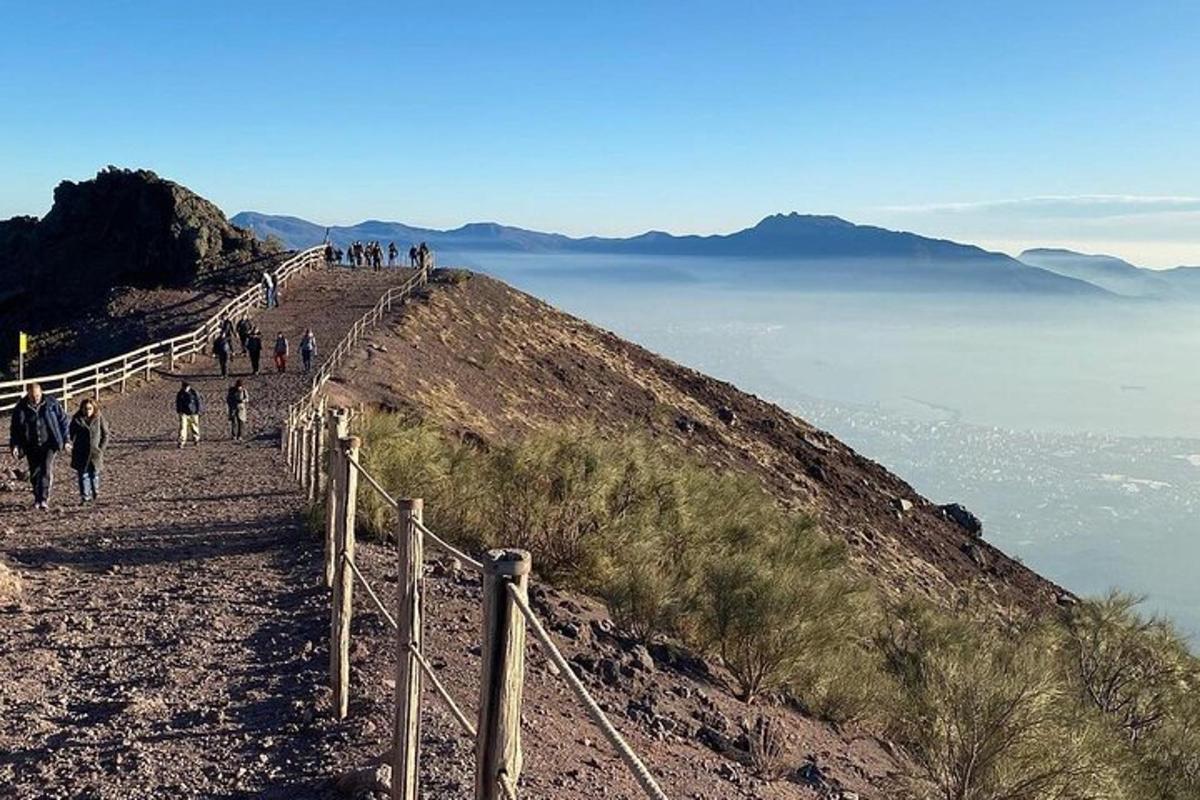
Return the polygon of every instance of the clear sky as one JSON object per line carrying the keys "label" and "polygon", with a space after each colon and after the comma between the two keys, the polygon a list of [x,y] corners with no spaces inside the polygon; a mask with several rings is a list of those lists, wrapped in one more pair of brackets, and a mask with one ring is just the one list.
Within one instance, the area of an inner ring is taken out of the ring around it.
{"label": "clear sky", "polygon": [[777,211],[825,213],[1014,251],[1035,244],[1111,252],[1154,267],[1200,262],[1200,2],[800,2],[765,2],[314,3],[0,2],[6,36],[0,52],[0,216],[44,213],[60,178],[85,179],[106,164],[149,167],[210,197],[225,209],[292,214],[331,224],[377,217],[442,228],[484,219],[567,233],[714,232],[737,229]]}

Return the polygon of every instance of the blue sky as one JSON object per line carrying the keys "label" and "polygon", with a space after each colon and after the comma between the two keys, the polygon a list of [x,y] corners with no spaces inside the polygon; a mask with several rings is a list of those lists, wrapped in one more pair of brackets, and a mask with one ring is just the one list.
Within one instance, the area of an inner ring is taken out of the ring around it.
{"label": "blue sky", "polygon": [[568,233],[709,232],[740,228],[776,211],[819,212],[1012,250],[1041,243],[1110,252],[1156,267],[1200,260],[1200,3],[913,2],[355,3],[353,9],[318,3],[28,3],[0,0],[7,36],[0,54],[0,216],[44,213],[60,178],[84,179],[106,164],[148,167],[200,191],[231,213],[249,208],[338,224],[379,217],[438,227],[485,219]]}

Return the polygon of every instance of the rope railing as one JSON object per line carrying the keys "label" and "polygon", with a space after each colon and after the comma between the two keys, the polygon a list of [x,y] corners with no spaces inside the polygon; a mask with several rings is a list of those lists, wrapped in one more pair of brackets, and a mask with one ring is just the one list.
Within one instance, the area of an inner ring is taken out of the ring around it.
{"label": "rope railing", "polygon": [[[396,635],[395,721],[390,755],[393,779],[392,800],[416,800],[418,788],[419,730],[422,684],[425,679],[462,732],[475,741],[475,800],[517,800],[521,763],[520,727],[527,628],[531,632],[576,698],[650,800],[666,800],[666,796],[646,766],[595,701],[528,602],[530,556],[523,550],[492,550],[479,560],[425,526],[421,499],[398,499],[360,462],[361,439],[350,435],[350,411],[325,408],[321,391],[333,372],[371,326],[378,324],[394,303],[425,283],[423,271],[385,293],[373,307],[356,321],[316,374],[307,393],[291,408],[284,422],[283,444],[295,477],[309,490],[309,499],[325,498],[325,581],[332,588],[330,659],[330,675],[336,714],[343,719],[349,711],[349,660],[353,586],[360,585]],[[447,689],[423,653],[424,601],[424,546],[433,546],[482,575],[483,640],[481,645],[478,720],[474,725]],[[384,538],[397,547],[398,565],[395,612],[391,612],[354,560],[358,480],[396,512],[394,534]]]}
{"label": "rope railing", "polygon": [[[154,369],[167,364],[173,370],[177,360],[195,355],[203,351],[224,320],[241,315],[262,305],[264,289],[257,282],[227,302],[214,314],[195,329],[65,372],[0,382],[0,413],[10,412],[19,401],[29,383],[40,383],[47,394],[55,396],[65,404],[73,397],[90,392],[97,397],[102,390],[119,385],[123,391],[129,379],[141,376],[149,378]],[[284,286],[294,275],[325,262],[321,247],[315,247],[297,253],[278,267],[273,273],[278,286]]]}
{"label": "rope railing", "polygon": [[524,597],[510,584],[505,588],[513,602],[545,649],[549,657],[585,708],[592,720],[600,729],[634,776],[647,796],[656,800],[668,800],[644,764],[612,724],[575,673],[542,624]]}

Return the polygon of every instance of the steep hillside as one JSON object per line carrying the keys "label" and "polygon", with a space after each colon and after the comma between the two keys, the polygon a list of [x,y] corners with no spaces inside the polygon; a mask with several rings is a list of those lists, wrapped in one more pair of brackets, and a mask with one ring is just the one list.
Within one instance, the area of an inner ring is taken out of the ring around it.
{"label": "steep hillside", "polygon": [[477,276],[455,284],[437,284],[390,329],[375,333],[368,348],[343,366],[333,393],[343,401],[412,410],[473,438],[496,442],[535,429],[566,423],[643,432],[677,441],[702,461],[718,469],[748,471],[788,506],[813,510],[827,530],[849,542],[857,567],[897,592],[912,589],[946,605],[973,608],[983,613],[1045,610],[1065,596],[1063,591],[981,540],[894,475],[827,434],[769,403],[660,357],[489,278]]}
{"label": "steep hillside", "polygon": [[0,357],[0,368],[13,358],[17,329],[33,333],[33,368],[42,373],[63,364],[49,353],[69,349],[72,362],[115,354],[164,331],[182,328],[210,313],[225,291],[239,290],[279,251],[277,246],[258,240],[252,233],[230,224],[218,207],[184,187],[147,171],[109,168],[84,182],[63,181],[55,190],[53,207],[44,218],[19,217],[0,224]]}

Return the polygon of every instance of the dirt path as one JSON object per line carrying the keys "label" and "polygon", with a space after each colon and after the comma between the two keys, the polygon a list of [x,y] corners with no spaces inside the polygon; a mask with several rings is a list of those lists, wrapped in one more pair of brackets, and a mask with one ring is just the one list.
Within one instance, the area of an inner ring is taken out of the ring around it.
{"label": "dirt path", "polygon": [[[209,359],[183,366],[205,399],[202,446],[178,451],[173,399],[179,383],[168,376],[103,403],[115,438],[106,461],[101,500],[92,508],[77,505],[73,473],[60,461],[51,512],[33,512],[27,490],[0,494],[0,558],[18,572],[26,584],[20,604],[0,609],[0,787],[5,798],[319,797],[328,775],[328,753],[353,733],[349,725],[335,726],[313,704],[325,677],[326,603],[315,585],[320,550],[303,529],[301,499],[287,475],[277,441],[278,418],[307,382],[299,373],[298,341],[304,325],[313,325],[320,346],[327,352],[382,292],[409,273],[335,271],[306,275],[287,290],[283,306],[258,317],[268,350],[278,329],[287,332],[293,348],[291,372],[244,377],[251,397],[251,441],[231,443],[224,417],[224,390],[233,380],[220,378]],[[245,376],[249,365],[244,357],[234,361],[234,375]]]}

